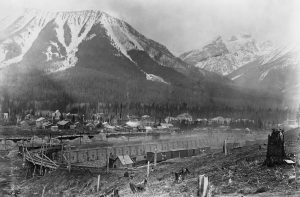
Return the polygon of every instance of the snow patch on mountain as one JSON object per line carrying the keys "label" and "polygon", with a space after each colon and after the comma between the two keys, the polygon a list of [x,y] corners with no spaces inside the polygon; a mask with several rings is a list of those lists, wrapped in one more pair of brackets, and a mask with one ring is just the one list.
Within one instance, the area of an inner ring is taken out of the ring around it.
{"label": "snow patch on mountain", "polygon": [[231,78],[231,80],[235,80],[239,78],[245,74],[243,73],[241,74]]}
{"label": "snow patch on mountain", "polygon": [[92,34],[85,39],[86,41],[91,40],[96,36],[96,34]]}
{"label": "snow patch on mountain", "polygon": [[[70,13],[71,14],[67,14],[60,12],[56,14],[55,21],[57,25],[55,29],[57,36],[59,42],[63,45],[66,50],[67,56],[66,54],[65,60],[61,63],[65,66],[60,68],[56,71],[64,70],[75,66],[78,60],[76,56],[76,52],[78,51],[78,47],[81,42],[86,39],[87,35],[91,29],[94,24],[97,23],[99,16],[97,12],[82,12],[79,15]],[[69,35],[68,42],[65,38],[65,34]],[[64,26],[67,27],[69,28],[64,28]]]}
{"label": "snow patch on mountain", "polygon": [[153,74],[147,74],[146,72],[146,79],[151,81],[158,82],[166,84],[170,85],[169,84],[168,82],[167,82],[162,78]]}
{"label": "snow patch on mountain", "polygon": [[45,52],[43,52],[46,56],[46,61],[48,62],[54,60],[52,59],[63,58],[61,54],[57,52],[52,52],[55,51],[60,51],[60,48],[56,42],[50,41],[50,45],[47,48]]}
{"label": "snow patch on mountain", "polygon": [[268,74],[270,70],[268,70],[264,72],[260,75],[259,80],[261,81],[265,79],[265,78]]}
{"label": "snow patch on mountain", "polygon": [[129,59],[131,60],[130,56],[126,52],[133,49],[143,50],[143,48],[136,40],[128,31],[124,22],[112,17],[104,13],[101,19],[101,23],[105,28],[107,31],[107,35],[110,36],[113,45],[125,56]]}

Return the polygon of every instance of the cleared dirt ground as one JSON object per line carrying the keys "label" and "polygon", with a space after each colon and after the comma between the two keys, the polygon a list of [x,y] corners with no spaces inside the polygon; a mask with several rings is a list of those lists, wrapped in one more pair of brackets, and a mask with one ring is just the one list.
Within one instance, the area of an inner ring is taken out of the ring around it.
{"label": "cleared dirt ground", "polygon": [[[247,146],[233,150],[226,156],[219,150],[215,150],[198,156],[187,158],[178,158],[159,163],[155,169],[151,171],[145,193],[133,194],[129,187],[129,182],[137,183],[142,181],[146,176],[146,166],[128,171],[133,174],[133,178],[127,178],[123,176],[125,170],[117,170],[111,171],[107,174],[104,172],[101,173],[101,192],[96,192],[97,182],[97,176],[99,172],[88,173],[87,171],[83,172],[76,171],[70,172],[60,170],[52,172],[42,177],[34,178],[28,180],[19,186],[21,194],[18,196],[41,196],[44,192],[44,196],[88,196],[93,197],[100,196],[101,193],[111,188],[116,187],[120,190],[120,196],[139,196],[143,197],[158,196],[196,196],[197,188],[197,177],[201,174],[205,174],[209,177],[213,196],[300,196],[294,180],[290,178],[294,175],[294,170],[292,166],[280,166],[269,168],[263,165],[266,152],[266,147],[255,145]],[[191,172],[183,182],[178,183],[174,183],[174,172],[178,171],[183,167],[188,168]]]}

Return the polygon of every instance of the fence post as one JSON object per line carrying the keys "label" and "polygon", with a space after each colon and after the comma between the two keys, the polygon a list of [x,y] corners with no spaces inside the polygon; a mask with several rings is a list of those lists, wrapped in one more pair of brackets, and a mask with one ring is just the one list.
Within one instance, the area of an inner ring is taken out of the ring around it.
{"label": "fence post", "polygon": [[71,171],[71,148],[72,147],[68,146],[67,158],[68,162],[68,169],[70,173]]}
{"label": "fence post", "polygon": [[227,140],[225,138],[224,143],[224,151],[226,157],[227,154]]}
{"label": "fence post", "polygon": [[154,165],[156,168],[157,160],[157,148],[155,148],[154,157]]}
{"label": "fence post", "polygon": [[148,161],[147,170],[147,179],[149,177],[150,169],[150,161]]}
{"label": "fence post", "polygon": [[97,188],[97,192],[99,192],[100,184],[100,174],[98,175]]}
{"label": "fence post", "polygon": [[24,143],[23,141],[22,152],[23,161],[25,164],[26,159],[25,156],[25,152]]}
{"label": "fence post", "polygon": [[106,160],[107,166],[106,172],[108,173],[109,171],[109,161],[108,148],[106,150],[106,156],[107,162]]}
{"label": "fence post", "polygon": [[35,163],[34,165],[33,178],[35,175],[36,167]]}

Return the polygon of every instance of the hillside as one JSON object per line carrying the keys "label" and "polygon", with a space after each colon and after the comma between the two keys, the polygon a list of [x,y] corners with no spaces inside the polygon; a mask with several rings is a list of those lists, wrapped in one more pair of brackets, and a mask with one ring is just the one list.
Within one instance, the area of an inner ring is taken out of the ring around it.
{"label": "hillside", "polygon": [[[198,175],[203,174],[209,177],[210,185],[210,189],[213,196],[266,196],[297,196],[300,190],[295,190],[296,184],[293,179],[288,178],[293,175],[293,170],[292,166],[279,166],[275,168],[269,168],[263,165],[266,155],[266,146],[262,150],[257,144],[236,149],[232,151],[227,157],[219,151],[208,152],[201,155],[188,158],[172,159],[158,164],[154,171],[151,170],[145,192],[138,193],[139,196],[147,197],[150,196],[195,196],[197,193]],[[34,178],[29,181],[25,182],[19,190],[22,195],[29,196],[39,196],[44,192],[44,196],[59,195],[73,195],[94,197],[113,188],[118,188],[120,196],[136,196],[137,194],[133,194],[129,187],[129,182],[138,183],[142,181],[146,175],[146,167],[128,171],[134,178],[124,177],[125,170],[115,170],[108,173],[101,172],[100,192],[96,192],[97,184],[97,178],[96,173],[73,171],[71,173],[61,170],[52,172],[40,178]],[[174,182],[174,173],[182,168],[188,168],[192,174],[188,174],[185,180],[178,183]]]}

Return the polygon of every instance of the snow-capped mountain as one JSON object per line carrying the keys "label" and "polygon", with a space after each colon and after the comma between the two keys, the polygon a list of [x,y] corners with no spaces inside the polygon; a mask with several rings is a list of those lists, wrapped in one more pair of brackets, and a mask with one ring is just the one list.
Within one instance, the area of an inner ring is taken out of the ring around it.
{"label": "snow-capped mountain", "polygon": [[249,89],[254,89],[263,92],[269,92],[283,98],[288,102],[294,102],[299,98],[300,92],[300,54],[299,49],[292,47],[275,46],[272,42],[268,41],[260,43],[256,42],[254,38],[250,35],[241,35],[239,36],[233,36],[229,39],[225,40],[221,37],[219,37],[203,47],[201,50],[194,50],[183,54],[179,57],[186,62],[191,64],[198,68],[224,75],[233,81],[233,83],[242,88]]}
{"label": "snow-capped mountain", "polygon": [[[96,103],[100,101],[109,102],[142,102],[155,103],[164,102],[208,104],[218,102],[223,103],[231,103],[234,98],[234,105],[256,102],[266,102],[254,93],[252,99],[245,101],[249,94],[247,90],[241,89],[233,85],[232,81],[215,73],[198,68],[188,64],[175,56],[164,46],[144,36],[125,22],[100,11],[52,12],[44,12],[37,10],[26,10],[0,20],[0,101],[2,93],[15,98],[20,107],[30,105],[46,107],[53,106],[65,106],[72,102],[83,102]],[[228,45],[218,38],[214,43],[206,47],[202,59],[207,59],[229,54],[230,50],[237,50],[234,46]],[[247,48],[240,49],[241,53],[250,50],[256,50],[250,43]]]}
{"label": "snow-capped mountain", "polygon": [[255,60],[260,56],[270,49],[273,45],[269,42],[265,42],[260,46],[251,35],[247,34],[237,36],[233,36],[229,39],[226,40],[219,36],[210,43],[206,45],[201,49],[189,51],[180,55],[180,58],[186,62],[200,68],[210,71],[215,72],[222,75],[227,75],[244,65]]}
{"label": "snow-capped mountain", "polygon": [[[47,100],[53,97],[59,97],[63,100],[75,100],[79,101],[120,100],[128,99],[142,101],[150,101],[179,100],[192,100],[200,102],[207,97],[204,92],[206,80],[219,77],[205,71],[196,70],[175,56],[164,46],[144,36],[124,21],[111,16],[102,11],[46,12],[38,10],[27,9],[20,13],[16,13],[1,20],[0,25],[0,89],[10,89],[15,96],[32,97],[32,99]],[[200,80],[204,83],[197,84]]]}
{"label": "snow-capped mountain", "polygon": [[254,61],[247,64],[229,74],[228,77],[232,79],[236,83],[240,84],[240,85],[254,88],[264,88],[272,90],[279,90],[284,93],[288,89],[290,89],[299,84],[300,80],[298,80],[300,73],[300,51],[296,49],[289,47],[280,47],[276,48],[272,48],[259,57]]}
{"label": "snow-capped mountain", "polygon": [[52,35],[43,43],[42,50],[41,59],[47,63],[51,62],[51,66],[47,66],[47,72],[53,72],[67,69],[75,66],[78,61],[76,53],[80,44],[85,41],[93,40],[99,32],[91,34],[91,30],[97,25],[101,26],[111,41],[111,44],[117,49],[116,56],[121,54],[131,60],[127,52],[133,49],[145,51],[154,59],[159,63],[165,66],[172,66],[184,69],[186,65],[171,54],[166,47],[146,38],[135,30],[125,22],[100,11],[61,12],[44,12],[37,10],[28,9],[19,15],[8,17],[1,21],[1,26],[0,33],[1,37],[0,48],[0,68],[4,68],[14,63],[18,63],[25,59],[26,54],[31,50],[33,45],[36,40],[41,38],[41,35],[45,36],[49,36],[50,30]]}

